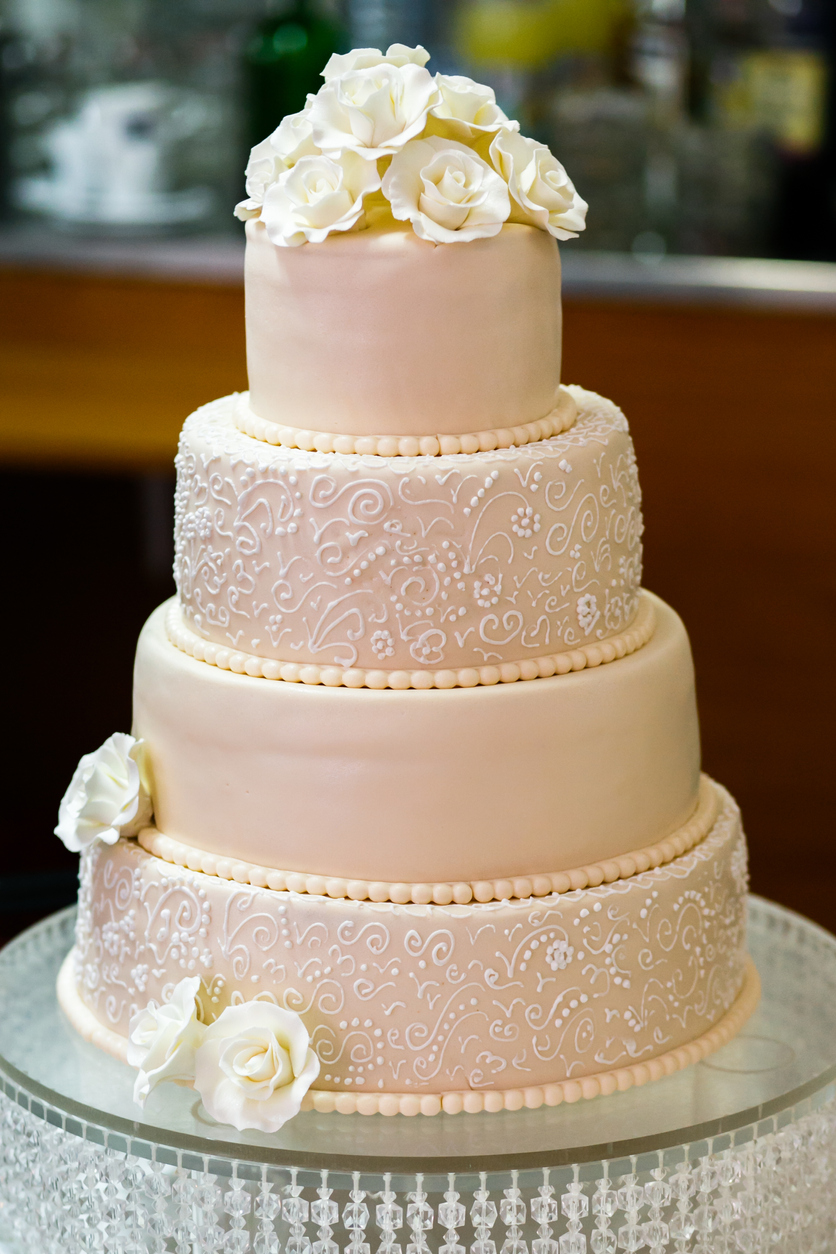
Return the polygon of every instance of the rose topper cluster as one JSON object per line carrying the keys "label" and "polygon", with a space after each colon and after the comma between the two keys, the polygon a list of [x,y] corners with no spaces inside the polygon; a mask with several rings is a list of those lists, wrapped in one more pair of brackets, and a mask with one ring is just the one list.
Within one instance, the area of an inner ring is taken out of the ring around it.
{"label": "rose topper cluster", "polygon": [[565,241],[584,229],[587,206],[546,145],[520,135],[518,125],[497,106],[493,90],[466,77],[428,73],[426,49],[394,44],[383,55],[378,49],[362,49],[331,57],[323,72],[324,84],[299,113],[286,116],[275,132],[252,150],[246,173],[247,198],[235,208],[239,219],[260,218],[272,243],[285,247],[322,242],[331,232],[363,229],[367,212],[373,205],[412,225],[417,236],[434,244],[462,242],[497,235],[506,221],[531,225]]}

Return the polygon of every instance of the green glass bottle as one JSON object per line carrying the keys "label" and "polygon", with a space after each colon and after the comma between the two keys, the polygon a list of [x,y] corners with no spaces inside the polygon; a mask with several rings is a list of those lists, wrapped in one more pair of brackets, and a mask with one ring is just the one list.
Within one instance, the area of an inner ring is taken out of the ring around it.
{"label": "green glass bottle", "polygon": [[322,84],[321,72],[332,53],[345,50],[345,36],[337,24],[318,12],[312,0],[292,0],[259,23],[245,47],[245,77],[247,100],[247,139],[252,146],[271,133],[285,115],[303,109],[308,93],[315,93]]}

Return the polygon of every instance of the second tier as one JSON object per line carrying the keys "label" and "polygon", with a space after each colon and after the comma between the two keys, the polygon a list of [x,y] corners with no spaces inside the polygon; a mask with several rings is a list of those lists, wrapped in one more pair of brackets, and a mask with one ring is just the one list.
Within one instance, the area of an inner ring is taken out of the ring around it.
{"label": "second tier", "polygon": [[209,665],[176,648],[165,633],[166,606],[155,612],[140,636],[135,674],[134,733],[145,740],[154,782],[156,828],[167,838],[204,853],[285,871],[378,884],[475,883],[567,871],[629,854],[663,840],[692,819],[698,805],[700,757],[693,670],[687,634],[677,615],[658,598],[642,594],[655,613],[656,629],[645,647],[606,666],[526,682],[430,691],[333,688],[258,678]]}
{"label": "second tier", "polygon": [[186,626],[198,639],[260,658],[346,670],[349,686],[367,671],[433,674],[530,662],[623,637],[635,622],[641,578],[641,510],[635,455],[624,415],[609,401],[576,387],[569,390],[579,414],[569,430],[519,447],[495,447],[498,437],[512,441],[513,433],[487,433],[483,452],[404,456],[310,451],[265,443],[238,429],[242,409],[236,397],[223,398],[194,413],[184,425],[177,462],[176,577]]}

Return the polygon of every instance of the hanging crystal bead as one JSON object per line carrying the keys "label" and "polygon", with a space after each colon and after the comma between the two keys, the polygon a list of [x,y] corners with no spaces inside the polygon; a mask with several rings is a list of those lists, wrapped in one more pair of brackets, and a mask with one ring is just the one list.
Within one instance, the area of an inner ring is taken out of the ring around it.
{"label": "hanging crystal bead", "polygon": [[396,1231],[403,1227],[403,1209],[397,1202],[397,1194],[391,1190],[391,1175],[387,1172],[384,1176],[384,1189],[381,1202],[375,1207],[375,1221],[381,1232],[381,1239],[378,1249],[378,1254],[401,1254],[401,1247],[397,1240]]}
{"label": "hanging crystal bead", "polygon": [[349,1194],[349,1202],[343,1207],[342,1218],[344,1227],[350,1231],[351,1237],[346,1249],[353,1254],[370,1254],[370,1245],[365,1240],[365,1229],[369,1219],[369,1210],[365,1200],[366,1192],[359,1188],[359,1172],[353,1172],[353,1188]]}
{"label": "hanging crystal bead", "polygon": [[321,1173],[321,1184],[317,1191],[317,1200],[311,1204],[311,1214],[314,1221],[318,1226],[317,1231],[318,1239],[313,1243],[312,1254],[339,1254],[337,1243],[333,1239],[332,1226],[338,1222],[339,1210],[337,1202],[332,1198],[332,1191],[328,1186],[328,1171],[324,1169]]}
{"label": "hanging crystal bead", "polygon": [[459,1243],[459,1236],[457,1229],[464,1225],[466,1216],[465,1208],[460,1199],[460,1195],[455,1188],[455,1173],[448,1173],[448,1189],[444,1195],[444,1200],[437,1208],[439,1223],[446,1230],[444,1243],[440,1246],[439,1254],[465,1254],[465,1246]]}

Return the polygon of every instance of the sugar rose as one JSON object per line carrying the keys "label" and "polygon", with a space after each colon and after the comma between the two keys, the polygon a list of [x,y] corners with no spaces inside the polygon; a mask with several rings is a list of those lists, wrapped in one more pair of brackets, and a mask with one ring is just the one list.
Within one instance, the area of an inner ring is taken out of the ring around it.
{"label": "sugar rose", "polygon": [[125,733],[114,733],[99,749],[82,757],[59,807],[59,818],[55,833],[70,851],[77,852],[99,840],[114,845],[121,835],[134,835],[151,820],[152,812],[149,781],[144,777],[143,762],[144,743]]}
{"label": "sugar rose", "polygon": [[464,242],[498,234],[511,209],[507,185],[494,169],[471,149],[461,143],[434,136],[410,142],[394,157],[381,185],[395,218],[412,222],[415,232],[423,239],[436,243]]}
{"label": "sugar rose", "polygon": [[334,157],[323,155],[303,156],[272,185],[266,190],[261,211],[261,219],[272,242],[278,246],[293,247],[308,242],[321,242],[333,231],[346,231],[364,225],[364,197],[381,186],[376,164],[364,161],[350,150]]}
{"label": "sugar rose", "polygon": [[466,76],[438,74],[434,76],[440,97],[439,103],[434,106],[428,121],[431,131],[455,139],[465,141],[483,133],[494,132],[502,128],[519,130],[519,123],[510,119],[496,103],[495,92],[489,87],[478,83]]}
{"label": "sugar rose", "polygon": [[134,1101],[144,1106],[147,1096],[156,1085],[165,1080],[190,1083],[193,1077],[195,1053],[206,1030],[198,1017],[197,995],[200,984],[200,977],[186,977],[174,989],[168,1002],[158,1007],[151,1004],[133,1016],[130,1024],[127,1062],[139,1070],[134,1089]]}
{"label": "sugar rose", "polygon": [[351,149],[370,162],[395,153],[424,129],[429,110],[438,101],[438,90],[432,77],[424,67],[411,61],[401,65],[383,61],[372,66],[350,69],[336,77],[329,78],[310,103],[310,117],[314,142],[323,152],[336,153]]}
{"label": "sugar rose", "polygon": [[564,168],[546,146],[508,129],[498,131],[490,147],[490,155],[496,169],[507,183],[512,199],[511,220],[528,224],[547,231],[560,240],[574,238],[584,229],[587,205],[577,193]]}
{"label": "sugar rose", "polygon": [[399,68],[409,64],[415,64],[421,67],[425,66],[431,55],[420,45],[413,48],[405,45],[396,43],[389,46],[385,55],[378,49],[369,48],[355,49],[345,54],[332,54],[322,73],[323,79],[327,82],[353,70],[373,68],[382,64],[390,64]]}
{"label": "sugar rose", "polygon": [[269,137],[252,148],[246,170],[246,187],[248,198],[235,206],[235,214],[241,221],[259,215],[266,190],[276,182],[284,171],[293,167],[302,156],[317,155],[319,151],[313,141],[308,108],[299,112],[285,116],[279,126]]}
{"label": "sugar rose", "polygon": [[271,1134],[299,1112],[303,1097],[319,1074],[319,1060],[311,1048],[308,1032],[299,1014],[263,1001],[254,1001],[227,1007],[209,1028],[195,1056],[194,1087],[199,1092],[208,1113],[216,1120],[242,1130],[254,1128]]}

